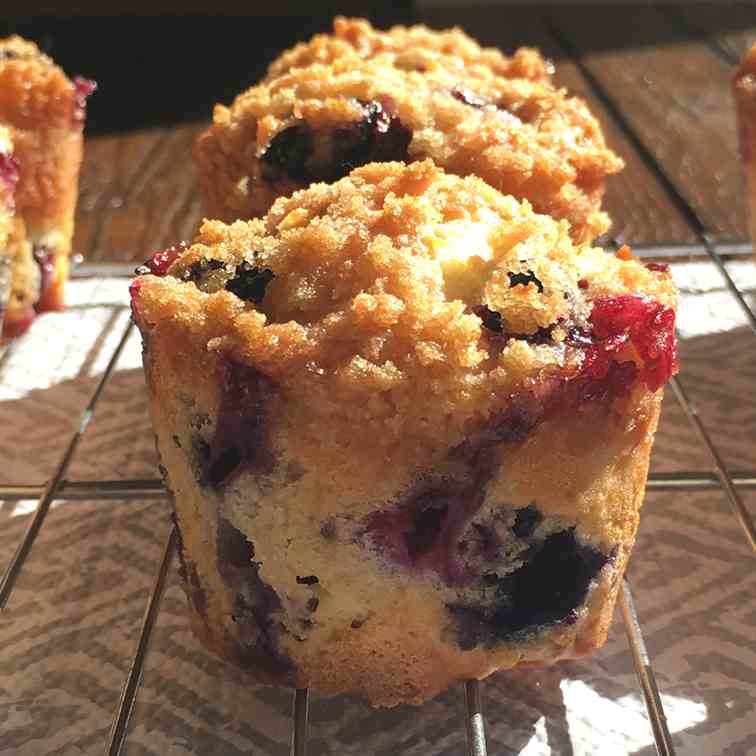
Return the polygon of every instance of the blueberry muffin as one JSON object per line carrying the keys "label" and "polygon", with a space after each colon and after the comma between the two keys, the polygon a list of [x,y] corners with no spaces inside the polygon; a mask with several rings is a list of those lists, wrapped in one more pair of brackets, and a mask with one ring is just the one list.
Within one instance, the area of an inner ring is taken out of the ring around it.
{"label": "blueberry muffin", "polygon": [[64,283],[67,278],[82,149],[86,98],[93,90],[95,84],[83,79],[69,80],[61,69],[31,42],[13,36],[0,41],[0,123],[10,130],[19,177],[15,193],[16,219],[11,244],[13,261],[13,288],[5,322],[6,335],[24,330],[32,322],[35,312],[58,309],[64,305]]}
{"label": "blueberry muffin", "polygon": [[733,80],[733,92],[735,100],[740,149],[746,187],[748,223],[751,239],[756,241],[756,161],[754,157],[756,153],[756,45],[755,43],[745,55],[740,65],[735,72]]}
{"label": "blueberry muffin", "polygon": [[272,79],[289,72],[293,68],[308,67],[314,63],[329,64],[341,58],[370,58],[379,55],[392,60],[394,66],[423,71],[426,66],[445,65],[459,69],[481,66],[500,76],[541,80],[548,80],[553,72],[553,65],[532,48],[520,48],[510,58],[495,48],[484,48],[460,29],[436,31],[420,25],[410,27],[396,26],[386,31],[377,30],[365,19],[335,17],[332,34],[317,34],[309,41],[286,51],[269,66],[267,79]]}
{"label": "blueberry muffin", "polygon": [[420,702],[460,681],[518,665],[541,664],[586,653],[604,643],[618,589],[635,537],[663,385],[675,369],[675,289],[668,271],[647,268],[623,249],[616,255],[572,243],[566,226],[493,189],[478,178],[448,175],[429,161],[364,165],[333,185],[319,184],[277,201],[265,218],[230,225],[206,220],[194,242],[160,252],[145,264],[131,286],[133,315],[142,333],[151,416],[181,535],[181,561],[194,629],[209,647],[270,683],[363,693],[376,706]]}
{"label": "blueberry muffin", "polygon": [[569,221],[574,242],[590,241],[609,227],[609,219],[601,209],[605,177],[620,170],[623,162],[606,147],[600,127],[584,103],[545,81],[499,75],[486,66],[461,67],[429,62],[421,69],[396,66],[397,53],[391,50],[365,59],[352,55],[288,71],[241,94],[230,107],[216,106],[212,126],[198,137],[195,152],[208,217],[229,221],[263,216],[275,199],[318,181],[336,181],[357,166],[378,161],[412,161],[429,158],[446,171],[460,175],[477,175],[499,191],[530,201],[536,211]]}

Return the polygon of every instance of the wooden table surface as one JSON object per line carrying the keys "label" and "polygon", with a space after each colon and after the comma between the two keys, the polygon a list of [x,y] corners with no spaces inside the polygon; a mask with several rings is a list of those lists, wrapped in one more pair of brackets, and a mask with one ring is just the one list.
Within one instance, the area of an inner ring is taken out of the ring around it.
{"label": "wooden table surface", "polygon": [[[700,241],[702,233],[719,242],[745,241],[745,224],[736,135],[729,81],[734,62],[756,38],[756,7],[719,5],[686,7],[555,7],[548,11],[506,7],[466,9],[416,7],[398,20],[421,21],[437,27],[458,24],[485,43],[510,51],[521,44],[536,45],[557,64],[557,82],[585,98],[602,123],[610,146],[626,160],[626,170],[608,181],[606,205],[614,221],[612,236],[636,245]],[[222,92],[228,102],[228,74],[211,44],[209,58],[214,61],[203,74],[203,87],[183,90],[172,124],[89,135],[81,178],[81,196],[77,216],[75,249],[88,260],[141,260],[160,247],[191,236],[202,213],[190,151],[193,139],[210,117],[213,91]],[[90,105],[100,115],[113,103],[121,108],[124,99],[110,89],[107,77]],[[222,40],[224,30],[240,22],[226,19],[214,24],[212,38]],[[181,121],[180,113],[199,113],[206,107],[207,120]],[[132,81],[126,95],[138,102],[143,82]],[[265,20],[244,21],[256,30],[255,37],[265,36]],[[258,74],[265,60],[257,60],[248,66]],[[231,79],[244,81],[237,69]],[[327,27],[327,18],[314,25]]]}

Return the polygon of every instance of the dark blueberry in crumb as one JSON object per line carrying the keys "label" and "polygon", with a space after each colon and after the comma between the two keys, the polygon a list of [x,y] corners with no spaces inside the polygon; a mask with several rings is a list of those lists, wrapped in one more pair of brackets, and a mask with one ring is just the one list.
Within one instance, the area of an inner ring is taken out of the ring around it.
{"label": "dark blueberry in crumb", "polygon": [[508,272],[508,276],[510,280],[510,287],[513,287],[517,285],[522,285],[526,286],[531,283],[535,284],[539,293],[543,293],[544,287],[542,283],[530,269],[524,273],[522,272]]}
{"label": "dark blueberry in crumb", "polygon": [[200,481],[217,489],[221,488],[243,469],[253,470],[265,475],[273,469],[274,459],[270,448],[268,414],[276,390],[272,382],[253,368],[227,360],[221,366],[220,382],[223,386],[223,397],[219,411],[214,434],[209,446],[195,445],[201,470]]}
{"label": "dark blueberry in crumb", "polygon": [[320,527],[320,532],[322,537],[327,540],[334,540],[336,537],[336,525],[335,521],[331,517],[322,523]]}
{"label": "dark blueberry in crumb", "polygon": [[300,123],[284,129],[273,137],[268,147],[261,157],[268,178],[274,180],[279,174],[304,183],[311,179],[307,166],[307,162],[314,152],[314,139],[312,131],[306,124]]}
{"label": "dark blueberry in crumb", "polygon": [[296,576],[296,580],[297,584],[308,585],[313,585],[319,583],[319,579],[313,575],[307,576]]}
{"label": "dark blueberry in crumb", "polygon": [[581,290],[585,290],[589,288],[590,285],[588,280],[583,278],[583,279],[578,280],[578,286]]}
{"label": "dark blueberry in crumb", "polygon": [[652,271],[659,272],[668,272],[670,268],[667,263],[650,262],[645,264],[646,268]]}
{"label": "dark blueberry in crumb", "polygon": [[516,510],[515,522],[512,528],[515,535],[519,538],[529,538],[533,533],[543,518],[542,513],[532,504],[523,508]]}
{"label": "dark blueberry in crumb", "polygon": [[381,101],[375,100],[361,103],[364,115],[357,121],[336,129],[314,131],[306,123],[297,123],[283,130],[276,135],[261,158],[264,178],[273,182],[284,177],[302,184],[318,181],[334,181],[346,175],[353,169],[366,163],[409,159],[408,148],[412,138],[412,133],[393,112],[392,101],[387,97]]}
{"label": "dark blueberry in crumb", "polygon": [[335,180],[346,175],[354,168],[371,162],[406,161],[410,158],[407,151],[412,138],[412,132],[404,126],[399,118],[391,113],[379,102],[374,100],[363,104],[364,110],[363,119],[349,126],[335,131],[332,138],[333,148],[332,166],[326,167],[318,178],[324,180]]}
{"label": "dark blueberry in crumb", "polygon": [[221,269],[226,265],[222,261],[214,259],[204,259],[191,265],[182,277],[182,281],[197,283],[208,273],[212,271]]}
{"label": "dark blueberry in crumb", "polygon": [[451,90],[451,96],[465,104],[475,108],[483,108],[490,104],[487,100],[468,89],[463,87],[456,87]]}
{"label": "dark blueberry in crumb", "polygon": [[611,557],[577,540],[574,527],[551,535],[543,542],[531,545],[522,567],[506,576],[486,581],[490,587],[495,582],[495,600],[491,606],[454,604],[447,605],[456,622],[460,647],[467,651],[479,645],[490,647],[500,641],[526,638],[551,625],[575,621],[577,611],[585,602],[591,582]]}
{"label": "dark blueberry in crumb", "polygon": [[497,624],[512,633],[534,626],[546,625],[565,620],[584,603],[591,582],[608,560],[607,556],[592,547],[582,544],[576,539],[574,527],[551,535],[543,543],[538,551],[521,568],[505,578],[500,582],[498,590],[510,597],[512,607],[496,612]]}
{"label": "dark blueberry in crumb", "polygon": [[475,314],[480,317],[484,325],[487,329],[496,333],[503,333],[504,327],[503,319],[500,313],[491,309],[486,306],[480,306],[475,310]]}
{"label": "dark blueberry in crumb", "polygon": [[250,301],[257,305],[262,303],[267,286],[275,276],[270,269],[253,266],[246,262],[242,262],[237,268],[235,276],[227,282],[225,288],[229,291],[245,301]]}
{"label": "dark blueberry in crumb", "polygon": [[551,343],[553,340],[553,330],[556,325],[551,325],[547,327],[539,327],[535,333],[531,334],[512,334],[512,337],[517,339],[524,340],[533,345],[542,345]]}
{"label": "dark blueberry in crumb", "polygon": [[312,597],[307,601],[306,606],[307,610],[312,613],[316,612],[319,605],[319,599],[316,597]]}
{"label": "dark blueberry in crumb", "polygon": [[491,309],[486,306],[479,306],[473,310],[476,315],[481,318],[483,326],[489,331],[495,334],[500,335],[507,339],[512,339],[523,340],[535,345],[539,345],[551,343],[553,339],[553,330],[556,324],[546,327],[539,327],[535,333],[531,334],[521,334],[509,332],[505,330],[505,323],[500,313]]}
{"label": "dark blueberry in crumb", "polygon": [[218,569],[222,579],[235,594],[231,615],[237,626],[238,637],[233,642],[234,656],[243,666],[253,668],[280,679],[293,680],[293,667],[289,658],[279,649],[278,638],[285,631],[278,617],[282,607],[281,600],[275,591],[260,578],[259,563],[254,561],[254,545],[225,518],[219,516],[217,524],[217,551]]}
{"label": "dark blueberry in crumb", "polygon": [[364,623],[364,620],[356,619],[351,622],[351,629],[357,629],[361,628]]}
{"label": "dark blueberry in crumb", "polygon": [[241,464],[243,460],[240,451],[234,447],[229,447],[217,455],[213,461],[209,471],[209,481],[212,485],[217,487],[230,478],[232,474]]}
{"label": "dark blueberry in crumb", "polygon": [[219,516],[217,526],[217,545],[218,553],[223,555],[223,564],[240,569],[251,568],[254,564],[254,545],[247,540],[246,536],[227,520]]}
{"label": "dark blueberry in crumb", "polygon": [[172,440],[177,449],[182,449],[181,444],[178,435],[172,435]]}

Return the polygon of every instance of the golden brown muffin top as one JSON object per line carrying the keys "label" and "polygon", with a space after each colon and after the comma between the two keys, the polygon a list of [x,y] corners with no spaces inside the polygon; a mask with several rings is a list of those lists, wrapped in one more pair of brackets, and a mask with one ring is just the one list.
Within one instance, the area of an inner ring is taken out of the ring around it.
{"label": "golden brown muffin top", "polygon": [[[133,285],[135,315],[148,344],[155,329],[177,350],[219,356],[248,365],[273,380],[287,398],[294,422],[312,427],[318,417],[335,433],[361,444],[389,446],[412,439],[419,457],[427,460],[435,449],[448,449],[510,402],[514,393],[549,371],[577,371],[583,358],[570,333],[588,327],[593,301],[633,294],[673,308],[676,293],[669,274],[650,270],[624,252],[620,257],[570,242],[567,223],[534,213],[529,204],[504,196],[476,177],[458,178],[425,161],[411,164],[385,163],[366,165],[333,185],[318,184],[277,201],[266,218],[229,225],[206,220],[193,244],[157,255],[148,267],[167,276],[143,275]],[[187,376],[188,385],[202,386],[207,365],[198,363],[196,381]],[[628,341],[622,359],[639,360]]]}
{"label": "golden brown muffin top", "polygon": [[329,64],[340,58],[368,58],[388,53],[384,58],[400,68],[420,70],[428,66],[443,65],[456,68],[481,66],[498,75],[516,78],[547,80],[553,72],[553,65],[544,59],[536,49],[520,48],[510,58],[494,48],[484,48],[459,28],[437,31],[422,25],[393,27],[386,31],[376,30],[366,19],[335,17],[332,34],[317,34],[307,42],[299,44],[283,53],[269,66],[267,79],[275,78],[295,68],[308,67],[314,63]]}
{"label": "golden brown muffin top", "polygon": [[213,126],[202,136],[202,149],[209,150],[211,142],[239,170],[239,191],[253,192],[256,186],[296,179],[300,185],[344,176],[340,146],[370,121],[371,112],[377,109],[388,122],[375,149],[405,153],[387,159],[431,159],[452,173],[478,175],[494,187],[530,201],[538,211],[571,220],[573,237],[578,241],[591,240],[608,227],[608,218],[599,209],[604,176],[620,171],[623,163],[606,145],[599,125],[583,101],[545,82],[499,76],[487,68],[451,69],[442,65],[422,71],[400,69],[385,62],[383,53],[368,60],[346,58],[295,70],[252,88],[238,96],[230,108],[215,106]]}

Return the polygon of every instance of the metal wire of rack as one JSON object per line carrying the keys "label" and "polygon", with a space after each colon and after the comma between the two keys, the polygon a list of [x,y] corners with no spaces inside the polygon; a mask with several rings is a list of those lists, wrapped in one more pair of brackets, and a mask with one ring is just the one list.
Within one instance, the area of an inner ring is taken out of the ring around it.
{"label": "metal wire of rack", "polygon": [[[0,580],[0,611],[4,610],[21,571],[54,500],[165,500],[169,496],[158,479],[70,481],[65,476],[79,444],[92,420],[97,403],[133,330],[133,324],[129,321],[112,353],[105,369],[89,400],[50,480],[43,484],[28,483],[0,485],[0,500],[11,501],[37,498],[36,508],[23,537]],[[713,471],[683,471],[650,475],[647,490],[680,491],[723,490],[747,539],[756,554],[756,529],[739,493],[742,489],[756,490],[756,470],[736,471],[729,470],[680,380],[677,376],[672,383],[673,393],[712,462]],[[166,541],[143,616],[140,634],[111,728],[107,750],[109,756],[121,754],[126,741],[130,717],[134,707],[167,576],[174,558],[178,536],[173,527]],[[649,654],[646,647],[630,583],[624,578],[619,597],[619,603],[638,682],[643,696],[657,751],[661,756],[671,756],[675,752]],[[480,681],[472,680],[465,683],[466,714],[465,719],[469,755],[485,756],[487,752]],[[673,245],[635,248],[641,257],[679,257],[697,253],[706,253],[718,268],[725,269],[722,255],[738,256],[747,250],[747,245],[718,245],[711,242],[700,245]],[[291,756],[305,756],[307,748],[309,690],[300,688],[293,693]],[[133,270],[130,265],[94,265],[79,265],[72,277],[129,276]],[[751,327],[756,334],[756,317],[730,276],[726,273],[728,289],[745,313]],[[0,356],[0,373],[4,370],[17,342],[11,344]]]}

